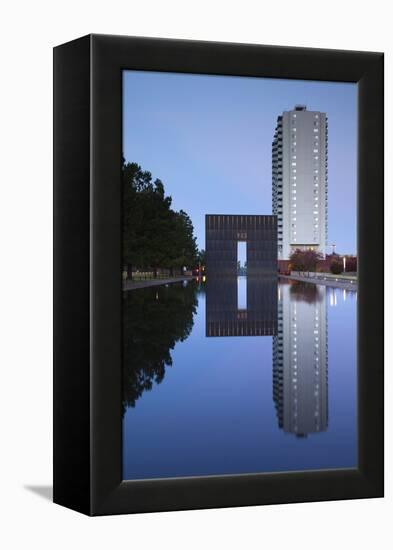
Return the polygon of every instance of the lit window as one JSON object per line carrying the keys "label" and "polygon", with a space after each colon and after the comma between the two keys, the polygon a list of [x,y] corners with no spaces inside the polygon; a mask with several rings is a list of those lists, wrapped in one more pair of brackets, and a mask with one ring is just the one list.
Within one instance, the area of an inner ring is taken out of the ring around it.
{"label": "lit window", "polygon": [[296,162],[292,162],[292,164],[291,162],[292,166],[296,166]]}

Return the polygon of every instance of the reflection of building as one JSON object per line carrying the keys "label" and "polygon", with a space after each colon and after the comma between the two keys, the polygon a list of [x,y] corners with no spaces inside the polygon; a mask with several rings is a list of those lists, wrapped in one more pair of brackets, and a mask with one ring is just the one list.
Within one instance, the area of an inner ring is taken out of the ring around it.
{"label": "reflection of building", "polygon": [[325,256],[328,230],[327,223],[327,117],[325,113],[306,110],[306,106],[298,105],[293,110],[285,112],[278,117],[272,148],[272,182],[273,214],[277,215],[278,237],[278,259],[287,260],[295,248],[312,248],[319,251]]}
{"label": "reflection of building", "polygon": [[280,285],[278,300],[278,327],[277,334],[273,339],[273,396],[276,406],[279,425],[285,432],[292,433],[299,437],[312,433],[326,431],[328,422],[327,381],[328,356],[327,351],[327,328],[326,287],[299,283]]}
{"label": "reflection of building", "polygon": [[[261,277],[257,278],[249,277],[228,277],[216,278],[208,276],[206,284],[206,336],[263,336],[276,334],[277,328],[277,277]],[[239,295],[240,289],[238,283],[241,278],[246,285],[246,295],[245,304],[240,306]]]}
{"label": "reflection of building", "polygon": [[206,215],[205,219],[206,229],[206,267],[208,276],[237,276],[237,248],[238,242],[247,242],[247,274],[253,276],[271,274],[276,274],[277,268],[277,229],[275,216],[247,215]]}

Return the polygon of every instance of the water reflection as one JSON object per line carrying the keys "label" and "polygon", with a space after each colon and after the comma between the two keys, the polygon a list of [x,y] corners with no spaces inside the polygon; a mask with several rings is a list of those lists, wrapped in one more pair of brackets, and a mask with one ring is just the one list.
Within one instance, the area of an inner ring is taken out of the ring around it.
{"label": "water reflection", "polygon": [[281,284],[278,303],[278,333],[273,339],[273,396],[277,413],[279,427],[287,433],[291,433],[299,437],[305,437],[312,433],[326,431],[328,424],[328,355],[327,330],[326,287],[297,282],[290,284]]}
{"label": "water reflection", "polygon": [[271,336],[277,333],[277,277],[244,277],[208,278],[206,285],[206,337],[259,336]]}
{"label": "water reflection", "polygon": [[124,370],[123,397],[123,475],[125,479],[210,475],[352,467],[357,465],[356,395],[356,292],[306,283],[250,277],[246,280],[234,278],[216,279],[135,290],[124,293],[123,348]]}
{"label": "water reflection", "polygon": [[159,384],[163,380],[166,367],[172,366],[171,351],[177,343],[185,340],[192,331],[194,314],[196,310],[197,303],[195,286],[191,284],[177,284],[175,285],[154,287],[126,292],[123,297],[123,412],[129,407],[133,407],[144,391],[152,389],[154,383]]}

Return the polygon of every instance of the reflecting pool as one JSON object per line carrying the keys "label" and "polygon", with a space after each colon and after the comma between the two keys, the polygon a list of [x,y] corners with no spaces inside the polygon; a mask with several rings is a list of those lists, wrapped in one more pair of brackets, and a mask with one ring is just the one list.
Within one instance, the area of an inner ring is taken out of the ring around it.
{"label": "reflecting pool", "polygon": [[356,292],[295,281],[240,277],[212,280],[202,283],[192,281],[123,292],[123,479],[135,479],[268,472],[355,467],[357,462]]}

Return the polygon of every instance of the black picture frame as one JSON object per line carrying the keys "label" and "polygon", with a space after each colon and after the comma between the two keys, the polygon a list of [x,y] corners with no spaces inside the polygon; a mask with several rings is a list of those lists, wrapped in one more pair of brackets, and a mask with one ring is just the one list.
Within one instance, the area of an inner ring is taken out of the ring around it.
{"label": "black picture frame", "polygon": [[[383,496],[384,463],[383,362],[383,53],[377,53],[100,35],[89,35],[54,48],[54,502],[89,515],[96,515],[379,497]],[[122,135],[122,69],[329,81],[358,82],[358,287],[358,468],[267,474],[253,474],[128,481],[122,481],[121,388],[121,185]]]}

